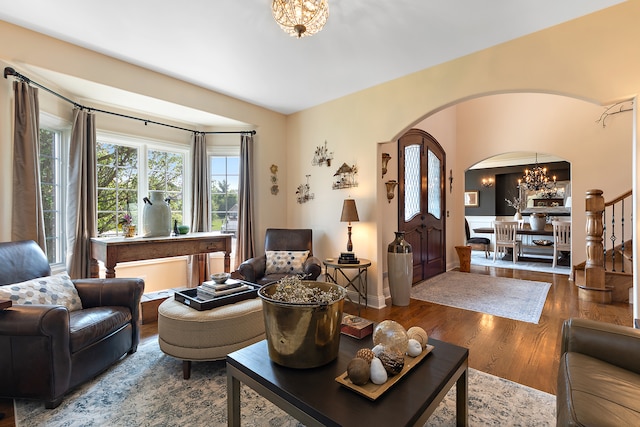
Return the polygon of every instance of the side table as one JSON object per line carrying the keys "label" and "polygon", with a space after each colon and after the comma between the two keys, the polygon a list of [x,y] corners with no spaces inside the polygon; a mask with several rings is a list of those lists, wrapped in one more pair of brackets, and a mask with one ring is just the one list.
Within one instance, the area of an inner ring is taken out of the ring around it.
{"label": "side table", "polygon": [[[338,263],[337,261],[328,259],[323,261],[326,269],[325,277],[325,281],[339,285],[338,280],[340,276],[346,280],[345,289],[352,287],[358,293],[358,316],[362,307],[361,300],[364,299],[365,309],[367,306],[368,284],[367,271],[372,261],[365,259],[360,259],[358,263],[348,264]],[[346,272],[349,270],[354,270],[355,275],[350,277]],[[348,298],[351,302],[355,302],[350,298],[347,293]]]}

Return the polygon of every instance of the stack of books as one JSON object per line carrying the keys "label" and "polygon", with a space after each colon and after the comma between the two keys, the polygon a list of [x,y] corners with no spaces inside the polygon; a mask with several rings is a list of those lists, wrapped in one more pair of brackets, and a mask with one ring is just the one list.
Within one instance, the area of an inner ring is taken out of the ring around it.
{"label": "stack of books", "polygon": [[197,290],[197,297],[204,300],[213,299],[218,297],[252,289],[251,287],[235,280],[227,280],[227,282],[222,284],[217,284],[212,281],[206,281],[196,288]]}
{"label": "stack of books", "polygon": [[350,252],[342,252],[339,258],[338,263],[341,264],[358,264],[359,260],[356,258],[354,253]]}

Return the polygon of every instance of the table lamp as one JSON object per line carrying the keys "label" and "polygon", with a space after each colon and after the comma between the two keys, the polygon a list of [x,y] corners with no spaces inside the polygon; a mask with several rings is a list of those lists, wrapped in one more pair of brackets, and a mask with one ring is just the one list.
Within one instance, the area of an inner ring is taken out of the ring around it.
{"label": "table lamp", "polygon": [[348,234],[347,251],[352,253],[353,245],[351,239],[352,229],[351,222],[359,221],[359,217],[354,199],[345,199],[343,205],[341,217],[341,222],[348,222]]}

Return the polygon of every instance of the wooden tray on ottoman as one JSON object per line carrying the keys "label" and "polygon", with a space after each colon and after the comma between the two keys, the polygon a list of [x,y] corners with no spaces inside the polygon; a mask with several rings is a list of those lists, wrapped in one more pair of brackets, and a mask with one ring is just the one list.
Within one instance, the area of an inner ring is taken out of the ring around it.
{"label": "wooden tray on ottoman", "polygon": [[234,303],[245,300],[256,298],[258,290],[261,286],[256,284],[244,281],[240,281],[242,284],[250,286],[251,289],[232,294],[222,296],[210,299],[203,299],[197,296],[197,288],[192,288],[176,291],[174,296],[175,300],[200,311],[209,310],[221,306]]}
{"label": "wooden tray on ottoman", "polygon": [[337,382],[371,400],[375,400],[383,394],[406,375],[410,370],[421,362],[434,348],[434,346],[428,344],[421,354],[416,357],[405,355],[405,363],[401,372],[394,376],[390,376],[388,380],[383,384],[377,385],[371,382],[369,382],[362,386],[355,385],[349,380],[347,372],[345,372],[336,378]]}

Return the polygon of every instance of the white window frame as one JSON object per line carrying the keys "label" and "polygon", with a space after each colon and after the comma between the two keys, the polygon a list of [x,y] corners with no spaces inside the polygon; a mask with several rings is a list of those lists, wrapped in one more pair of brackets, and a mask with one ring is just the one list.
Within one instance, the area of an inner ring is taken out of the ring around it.
{"label": "white window frame", "polygon": [[39,128],[49,130],[59,135],[59,141],[57,141],[59,152],[59,160],[56,165],[55,178],[58,189],[56,198],[57,202],[56,210],[58,214],[56,218],[58,232],[56,249],[60,257],[59,262],[51,263],[50,265],[53,272],[58,272],[66,270],[67,238],[66,222],[67,212],[67,191],[68,177],[67,173],[69,164],[68,160],[71,131],[71,123],[49,113],[41,111],[39,114]]}
{"label": "white window frame", "polygon": [[[240,144],[236,145],[220,145],[208,147],[207,153],[208,159],[208,163],[211,164],[211,158],[216,156],[220,157],[224,156],[231,157],[236,157],[240,158]],[[212,201],[210,200],[209,218],[211,218],[213,213],[212,209]],[[212,178],[211,173],[213,171],[209,170],[209,181],[211,184]],[[235,250],[235,235],[232,240],[233,242],[234,252]],[[241,159],[239,159],[239,172],[242,166],[241,163]],[[208,197],[211,197],[210,193]]]}
{"label": "white window frame", "polygon": [[142,212],[144,202],[142,201],[144,197],[148,197],[148,172],[147,168],[148,160],[148,150],[168,151],[184,155],[183,170],[183,222],[187,224],[191,224],[191,213],[189,208],[191,205],[191,178],[192,174],[191,167],[191,149],[188,145],[177,143],[105,131],[97,131],[96,136],[97,142],[123,146],[127,146],[138,149],[139,153],[138,158],[138,171],[139,175],[138,180],[138,217],[134,219],[138,227],[138,233],[142,232],[144,226]]}

